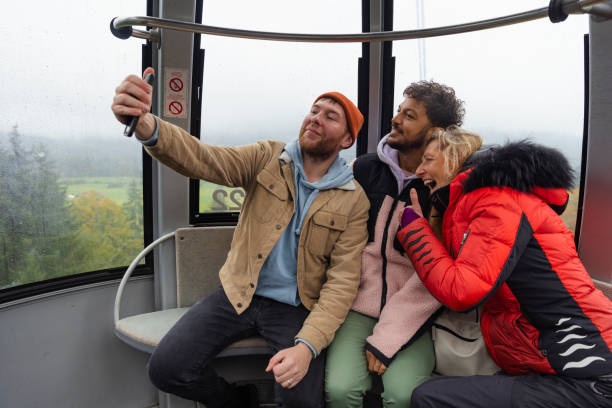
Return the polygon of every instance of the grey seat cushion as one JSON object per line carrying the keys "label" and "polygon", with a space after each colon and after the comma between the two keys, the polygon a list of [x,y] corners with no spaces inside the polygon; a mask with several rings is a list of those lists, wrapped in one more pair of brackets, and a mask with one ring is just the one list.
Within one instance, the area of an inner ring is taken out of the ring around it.
{"label": "grey seat cushion", "polygon": [[[129,344],[138,349],[151,354],[163,337],[178,320],[189,308],[184,308],[176,308],[158,311],[127,317],[119,320],[115,329],[118,336]],[[272,353],[263,337],[252,337],[235,342],[232,344],[221,353],[218,357],[239,355],[268,354]]]}
{"label": "grey seat cushion", "polygon": [[132,340],[130,344],[135,345],[134,342],[140,343],[143,347],[136,347],[140,349],[145,348],[151,352],[157,345],[162,338],[169,330],[189,308],[175,308],[131,316],[119,320],[116,327],[116,331],[121,334],[123,339],[127,337]]}

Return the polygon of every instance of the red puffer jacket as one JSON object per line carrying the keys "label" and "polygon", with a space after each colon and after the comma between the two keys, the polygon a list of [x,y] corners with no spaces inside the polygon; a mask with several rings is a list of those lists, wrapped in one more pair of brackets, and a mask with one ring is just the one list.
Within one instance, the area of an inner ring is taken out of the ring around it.
{"label": "red puffer jacket", "polygon": [[424,218],[417,219],[400,230],[398,237],[428,290],[440,301],[454,310],[467,310],[483,304],[481,329],[490,354],[498,365],[508,374],[549,373],[579,378],[587,378],[612,374],[612,302],[596,289],[577,255],[572,235],[555,211],[566,206],[568,196],[566,190],[571,184],[572,172],[565,158],[558,151],[526,142],[518,142],[493,150],[477,160],[472,169],[462,173],[451,182],[449,204],[443,219],[443,245],[438,241]]}

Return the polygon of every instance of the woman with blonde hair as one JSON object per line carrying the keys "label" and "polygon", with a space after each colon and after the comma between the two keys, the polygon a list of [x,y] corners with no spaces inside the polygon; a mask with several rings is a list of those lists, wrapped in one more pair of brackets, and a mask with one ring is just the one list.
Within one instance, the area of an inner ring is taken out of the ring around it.
{"label": "woman with blonde hair", "polygon": [[[578,257],[572,235],[559,216],[567,204],[568,190],[573,185],[573,171],[567,160],[559,151],[527,141],[515,142],[477,154],[453,179],[448,177],[459,170],[453,162],[453,152],[464,151],[439,139],[428,146],[418,173],[434,192],[449,185],[447,206],[442,206],[442,243],[434,235],[417,202],[404,210],[398,237],[427,289],[443,304],[456,311],[466,311],[482,306],[481,331],[489,353],[504,373],[490,376],[439,377],[425,382],[413,392],[411,402],[412,408],[431,407],[587,407],[612,407],[612,302],[600,291],[594,288],[592,281]],[[469,146],[468,139],[454,138]]]}
{"label": "woman with blonde hair", "polygon": [[453,125],[445,129],[435,127],[427,143],[421,165],[417,168],[416,173],[430,189],[430,198],[431,208],[427,217],[430,224],[437,237],[441,240],[442,216],[447,205],[450,182],[460,170],[466,160],[482,146],[482,138],[477,134]]}

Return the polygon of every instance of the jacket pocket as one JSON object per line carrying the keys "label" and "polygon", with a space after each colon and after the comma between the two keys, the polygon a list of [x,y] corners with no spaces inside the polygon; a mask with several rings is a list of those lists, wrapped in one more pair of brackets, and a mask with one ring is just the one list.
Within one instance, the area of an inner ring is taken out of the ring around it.
{"label": "jacket pocket", "polygon": [[278,216],[283,210],[288,198],[288,192],[284,180],[271,174],[266,168],[257,175],[257,185],[253,193],[253,197],[251,201],[252,209],[255,219],[262,223],[269,222],[274,216]]}
{"label": "jacket pocket", "polygon": [[543,358],[545,354],[540,350],[539,333],[534,327],[530,325],[524,315],[520,314],[514,321],[514,326],[517,333],[522,340],[523,343],[528,350],[535,355],[541,358]]}
{"label": "jacket pocket", "polygon": [[314,214],[310,223],[310,229],[308,239],[306,246],[311,253],[320,256],[329,256],[332,248],[342,231],[346,229],[348,218],[346,215],[325,211],[319,211]]}

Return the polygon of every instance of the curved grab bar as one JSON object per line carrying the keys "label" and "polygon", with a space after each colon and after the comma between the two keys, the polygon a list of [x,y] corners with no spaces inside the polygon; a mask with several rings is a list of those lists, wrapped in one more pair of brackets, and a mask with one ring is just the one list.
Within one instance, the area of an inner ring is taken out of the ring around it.
{"label": "curved grab bar", "polygon": [[114,325],[116,328],[119,318],[119,314],[120,304],[123,292],[128,280],[131,276],[134,270],[140,261],[144,257],[159,244],[175,236],[175,232],[171,232],[162,236],[150,244],[139,253],[130,264],[125,273],[120,283],[116,294],[114,306]]}
{"label": "curved grab bar", "polygon": [[[475,31],[510,25],[548,17],[548,6],[537,9],[500,17],[455,25],[414,30],[376,32],[353,34],[308,34],[268,32],[236,29],[205,25],[182,21],[145,16],[123,17],[115,17],[111,22],[111,30],[115,36],[122,39],[129,38],[132,34],[132,26],[146,26],[211,35],[263,40],[298,42],[336,43],[357,42],[369,42],[399,40],[434,37]],[[565,0],[562,5],[562,11],[566,14],[580,14],[589,12],[588,7],[607,0]],[[141,39],[143,32],[139,32],[139,36]]]}

